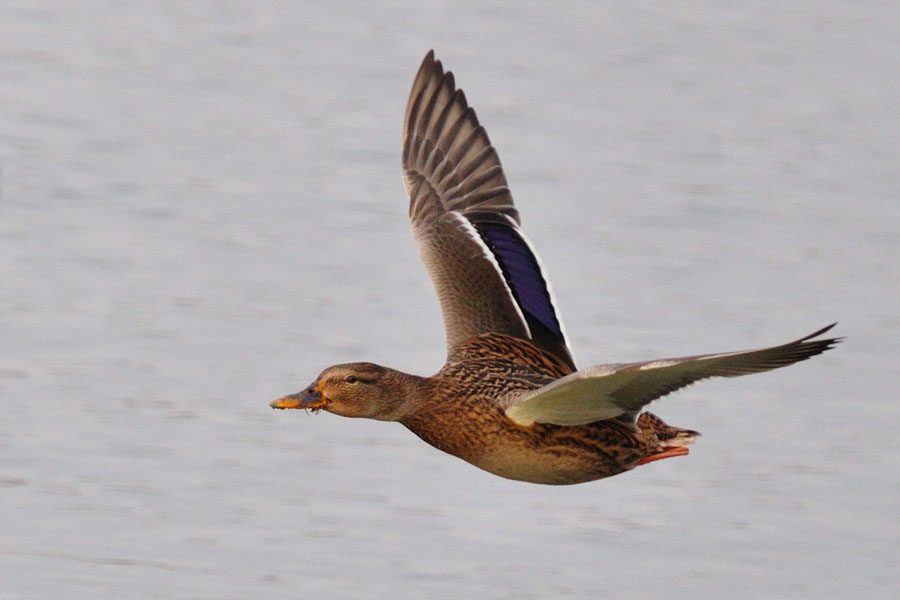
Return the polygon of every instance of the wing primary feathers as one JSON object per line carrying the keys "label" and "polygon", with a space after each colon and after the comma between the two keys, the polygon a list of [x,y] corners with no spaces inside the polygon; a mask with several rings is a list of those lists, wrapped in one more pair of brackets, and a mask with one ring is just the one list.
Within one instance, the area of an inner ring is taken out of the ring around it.
{"label": "wing primary feathers", "polygon": [[519,228],[520,221],[497,153],[462,90],[457,89],[453,73],[445,71],[431,50],[425,57],[412,86],[404,119],[403,144],[403,171],[410,202],[409,212],[413,230],[422,258],[430,272],[442,307],[449,349],[481,333],[501,333],[527,340],[564,361],[574,370],[575,365],[547,278],[535,251]]}

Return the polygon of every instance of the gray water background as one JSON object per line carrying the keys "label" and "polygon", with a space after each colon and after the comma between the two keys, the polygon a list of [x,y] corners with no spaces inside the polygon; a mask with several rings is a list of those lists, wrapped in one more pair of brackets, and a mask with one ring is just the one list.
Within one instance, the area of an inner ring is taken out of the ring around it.
{"label": "gray water background", "polygon": [[[727,598],[892,598],[900,578],[900,473],[897,387],[900,382],[900,4],[884,2],[474,3],[233,2],[74,3],[6,1],[0,12],[0,597],[17,598],[526,598],[712,597]],[[409,88],[422,56],[433,46],[464,88],[499,151],[526,228],[551,275],[580,365],[752,347],[788,341],[836,320],[847,342],[822,357],[778,372],[696,385],[653,405],[664,419],[705,433],[689,457],[649,465],[610,480],[558,489],[496,478],[423,444],[399,425],[268,409],[270,399],[301,388],[330,363],[367,359],[426,375],[442,365],[445,341],[436,300],[409,233],[399,167],[400,124]]]}

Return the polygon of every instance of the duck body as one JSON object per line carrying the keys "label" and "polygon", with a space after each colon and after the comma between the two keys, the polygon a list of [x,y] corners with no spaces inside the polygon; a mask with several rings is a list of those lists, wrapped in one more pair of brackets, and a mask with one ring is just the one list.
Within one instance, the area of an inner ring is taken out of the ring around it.
{"label": "duck body", "polygon": [[[315,408],[342,415],[398,421],[430,445],[498,476],[534,483],[559,485],[587,482],[627,471],[650,458],[674,451],[681,455],[699,433],[669,426],[650,413],[644,413],[636,420],[605,419],[571,427],[539,422],[524,427],[508,417],[505,410],[525,394],[538,390],[571,372],[567,364],[529,342],[503,334],[487,333],[472,338],[452,352],[442,369],[432,377],[415,376],[370,363],[350,363],[329,367],[304,392],[272,402],[275,408]],[[370,407],[364,415],[357,411],[362,404],[355,396],[357,386],[373,386],[378,392],[366,394],[386,398],[384,403]],[[348,377],[355,381],[347,387]]]}
{"label": "duck body", "polygon": [[457,348],[440,371],[428,380],[429,395],[417,402],[417,408],[399,421],[429,444],[498,476],[535,483],[550,484],[571,484],[589,481],[616,474],[634,467],[639,460],[656,449],[655,436],[618,420],[605,420],[572,427],[547,424],[519,425],[506,416],[504,409],[518,396],[546,385],[568,373],[567,367],[557,359],[527,341],[500,334],[482,334]]}
{"label": "duck body", "polygon": [[734,377],[787,366],[824,352],[840,341],[836,338],[815,339],[834,325],[788,343],[761,349],[627,363],[605,364],[578,370],[544,268],[524,232],[495,149],[451,73],[429,51],[413,83],[404,119],[402,160],[413,235],[436,290],[444,318],[448,355],[445,365],[432,377],[416,376],[371,363],[348,363],[327,367],[306,389],[271,402],[272,408],[322,410],[343,416],[400,422],[427,443],[494,474],[511,479],[544,484],[575,484],[607,477],[659,459],[685,455],[699,433],[670,426],[643,408],[653,400],[707,377]]}

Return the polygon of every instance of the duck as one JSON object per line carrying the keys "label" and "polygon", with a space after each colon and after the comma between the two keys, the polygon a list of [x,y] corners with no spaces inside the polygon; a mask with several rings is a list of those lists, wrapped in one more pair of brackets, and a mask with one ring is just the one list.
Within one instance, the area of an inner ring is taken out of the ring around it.
{"label": "duck", "polygon": [[843,338],[821,338],[834,324],[785,344],[760,349],[611,364],[578,369],[544,266],[525,234],[495,148],[451,72],[446,70],[429,50],[414,79],[403,121],[402,166],[413,236],[437,292],[445,327],[447,354],[445,364],[433,376],[419,376],[365,361],[328,366],[303,390],[271,401],[271,408],[325,411],[339,416],[399,422],[428,444],[497,476],[537,484],[562,485],[583,483],[615,475],[663,459],[687,455],[699,432],[669,425],[644,408],[651,402],[695,382],[712,377],[732,377],[778,369],[820,355]]}

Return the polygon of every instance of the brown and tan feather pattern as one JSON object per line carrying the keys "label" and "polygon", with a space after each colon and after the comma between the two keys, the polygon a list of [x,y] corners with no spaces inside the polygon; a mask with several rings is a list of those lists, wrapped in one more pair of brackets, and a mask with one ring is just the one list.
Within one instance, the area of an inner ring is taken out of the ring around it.
{"label": "brown and tan feather pattern", "polygon": [[687,432],[688,444],[697,433],[669,427],[653,416],[655,427],[643,430],[619,421],[599,422],[576,428],[540,423],[527,428],[513,425],[503,412],[499,399],[505,396],[537,389],[566,373],[568,369],[560,360],[525,341],[498,334],[485,334],[468,341],[452,354],[440,372],[427,380],[429,389],[436,390],[422,398],[418,408],[399,420],[427,443],[495,474],[509,478],[545,484],[572,484],[611,476],[632,468],[641,460],[670,446],[656,435],[656,430],[665,431],[668,439],[674,439],[678,432]]}
{"label": "brown and tan feather pattern", "polygon": [[495,151],[461,90],[456,90],[452,73],[445,73],[430,51],[422,64],[413,84],[404,119],[403,142],[403,171],[410,202],[409,211],[413,232],[423,261],[428,269],[437,292],[444,318],[448,351],[479,333],[494,331],[525,339],[530,337],[528,326],[506,283],[500,275],[498,263],[492,260],[477,232],[461,213],[476,206],[519,220]]}
{"label": "brown and tan feather pattern", "polygon": [[[479,123],[474,110],[468,106],[463,91],[456,89],[453,74],[444,72],[440,62],[434,60],[433,52],[429,52],[422,64],[412,87],[405,115],[403,137],[403,165],[405,178],[410,197],[410,216],[415,224],[425,223],[453,210],[464,213],[476,211],[505,214],[519,223],[519,218],[497,155],[484,129]],[[440,208],[434,207],[433,202],[439,202]],[[426,190],[418,190],[424,182]]]}
{"label": "brown and tan feather pattern", "polygon": [[504,268],[477,228],[484,222],[507,228],[530,253],[530,244],[519,228],[520,220],[496,151],[461,90],[456,89],[453,74],[445,71],[430,51],[418,72],[408,100],[403,129],[403,172],[410,201],[409,210],[413,233],[421,256],[433,280],[444,318],[448,350],[480,333],[497,332],[532,341],[564,359],[573,371],[575,366],[556,307],[552,291],[535,253],[537,284],[543,288],[560,329],[560,335],[551,335],[524,310]]}
{"label": "brown and tan feather pattern", "polygon": [[603,365],[576,371],[544,271],[523,232],[497,154],[452,76],[429,51],[415,79],[404,119],[403,162],[413,233],[437,291],[445,321],[448,355],[442,370],[430,377],[416,376],[371,363],[352,363],[329,366],[304,390],[272,401],[273,408],[324,410],[338,415],[400,422],[429,444],[499,476],[541,484],[572,484],[608,477],[658,459],[684,455],[699,433],[669,425],[642,408],[651,401],[708,376],[733,377],[787,366],[824,352],[840,341],[836,338],[815,339],[833,326],[786,344],[763,349],[624,364]]}

